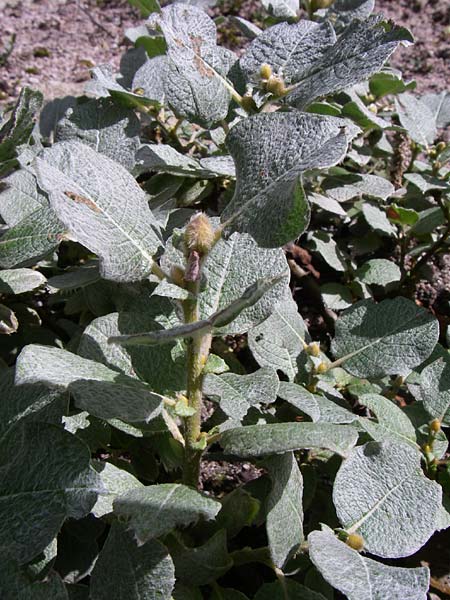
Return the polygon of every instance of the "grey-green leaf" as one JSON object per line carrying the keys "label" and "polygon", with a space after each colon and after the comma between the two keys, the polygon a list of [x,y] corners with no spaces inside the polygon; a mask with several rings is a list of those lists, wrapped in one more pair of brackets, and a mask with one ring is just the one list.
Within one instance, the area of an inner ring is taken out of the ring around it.
{"label": "grey-green leaf", "polygon": [[364,283],[368,285],[376,285],[384,287],[395,282],[399,282],[401,278],[401,272],[399,267],[392,261],[385,259],[372,259],[363,264],[356,272],[356,277],[358,278]]}
{"label": "grey-green leaf", "polygon": [[296,17],[299,8],[299,4],[298,0],[262,0],[262,3],[265,8],[276,17],[283,19]]}
{"label": "grey-green leaf", "polygon": [[2,576],[0,580],[0,597],[4,600],[69,600],[66,588],[62,579],[57,573],[53,571],[47,576],[45,581],[32,581],[29,574],[25,568],[21,569],[17,564],[7,556],[2,556]]}
{"label": "grey-green leaf", "polygon": [[405,600],[426,600],[430,577],[429,568],[421,567],[412,569],[388,566],[363,556],[339,540],[329,531],[313,531],[308,537],[310,556],[311,560],[326,580],[350,600]]}
{"label": "grey-green leaf", "polygon": [[442,488],[436,483],[426,478],[421,468],[421,458],[417,451],[404,443],[385,441],[381,443],[371,442],[354,449],[340,467],[335,479],[333,491],[333,500],[337,514],[344,528],[362,535],[368,552],[382,557],[397,558],[411,555],[424,545],[434,532],[437,515],[442,503]]}
{"label": "grey-green leaf", "polygon": [[150,27],[160,26],[167,42],[169,63],[165,87],[167,100],[177,114],[208,128],[226,117],[231,96],[231,86],[227,80],[227,74],[235,58],[231,52],[217,45],[215,23],[205,12],[195,6],[182,3],[164,7],[160,15],[151,16]]}
{"label": "grey-green leaf", "polygon": [[332,350],[338,359],[343,360],[343,367],[353,375],[360,377],[372,377],[377,378],[392,374],[405,375],[428,358],[436,345],[439,335],[438,321],[427,311],[419,307],[413,302],[402,297],[398,297],[392,300],[387,299],[378,304],[366,299],[352,306],[336,321],[336,334],[332,344]]}
{"label": "grey-green leaf", "polygon": [[228,416],[234,420],[240,420],[246,415],[249,408],[253,405],[261,403],[268,404],[275,402],[279,385],[279,381],[276,373],[273,369],[267,368],[263,368],[248,375],[240,375],[232,373],[227,373],[220,375],[208,374],[204,381],[204,393],[209,396],[218,397],[220,402],[220,407]]}
{"label": "grey-green leaf", "polygon": [[[89,465],[90,455],[88,447],[76,437],[57,426],[41,423],[26,423],[13,431],[2,443],[1,449],[0,488],[0,548],[3,553],[18,560],[22,564],[37,556],[55,537],[65,519],[69,517],[80,518],[89,512],[95,502],[98,492],[103,490],[98,476]],[[45,469],[36,467],[45,464]]]}
{"label": "grey-green leaf", "polygon": [[95,461],[93,464],[95,470],[99,473],[101,481],[105,489],[105,493],[102,493],[98,498],[91,512],[98,518],[113,512],[113,502],[117,496],[123,494],[131,489],[140,488],[144,486],[139,480],[126,470],[119,468],[108,462]]}
{"label": "grey-green leaf", "polygon": [[44,275],[38,271],[30,269],[15,269],[11,270],[4,270],[0,271],[0,294],[20,294],[34,290],[42,286],[46,283],[46,279]]}
{"label": "grey-green leaf", "polygon": [[125,168],[87,146],[78,142],[69,141],[56,144],[43,152],[42,157],[37,159],[38,182],[48,192],[51,206],[76,239],[100,257],[100,272],[103,277],[119,281],[138,281],[150,273],[153,256],[161,243],[157,222],[148,207],[144,192]]}
{"label": "grey-green leaf", "polygon": [[412,42],[411,34],[404,29],[393,26],[387,32],[380,24],[380,19],[376,17],[370,17],[363,21],[355,20],[346,28],[335,44],[328,49],[318,61],[313,64],[310,68],[301,78],[296,87],[287,98],[288,102],[298,108],[303,109],[315,99],[344,89],[362,81],[380,69],[401,41]]}
{"label": "grey-green leaf", "polygon": [[283,568],[288,559],[296,552],[299,546],[303,541],[303,478],[294,453],[290,452],[285,454],[268,458],[264,463],[269,472],[272,482],[272,488],[267,499],[267,509],[266,526],[270,552],[273,563],[279,568]]}
{"label": "grey-green leaf", "polygon": [[140,129],[140,122],[132,110],[117,105],[108,98],[98,99],[94,99],[71,108],[67,112],[65,118],[58,123],[55,136],[55,141],[78,140],[89,146],[98,152],[114,160],[129,170],[135,166],[135,155],[140,143],[139,135]]}
{"label": "grey-green leaf", "polygon": [[228,430],[223,433],[220,439],[220,443],[226,453],[244,457],[255,457],[273,454],[280,454],[305,448],[325,448],[339,454],[344,455],[354,446],[357,440],[357,430],[352,426],[304,422],[306,423],[282,423],[246,426]]}
{"label": "grey-green leaf", "polygon": [[221,507],[220,503],[199,493],[188,487],[180,484],[160,484],[133,490],[117,498],[114,502],[114,512],[121,517],[128,518],[130,528],[134,531],[136,538],[140,544],[169,532],[174,528],[179,526],[183,527],[197,522],[200,517],[207,519],[213,519],[219,511]]}
{"label": "grey-green leaf", "polygon": [[359,421],[362,426],[374,440],[380,442],[384,440],[400,441],[408,444],[418,450],[420,449],[416,441],[416,436],[415,429],[407,415],[391,400],[383,396],[376,394],[364,394],[357,399],[359,403],[368,408],[375,414],[377,421],[364,417],[360,417]]}
{"label": "grey-green leaf", "polygon": [[44,383],[52,388],[69,390],[73,396],[77,406],[95,416],[105,419],[120,419],[126,422],[147,423],[161,414],[162,406],[162,397],[152,392],[148,386],[128,376],[119,373],[91,360],[85,359],[65,350],[48,346],[30,345],[23,349],[17,360],[16,371],[16,384],[25,384]]}
{"label": "grey-green leaf", "polygon": [[273,72],[283,77],[286,83],[295,83],[316,61],[320,59],[328,47],[335,43],[336,37],[332,27],[328,22],[320,24],[312,21],[301,20],[292,24],[285,22],[280,23],[268,28],[250,44],[239,61],[239,67],[248,80],[258,75],[261,65],[268,64],[272,67]]}
{"label": "grey-green leaf", "polygon": [[416,142],[422,146],[427,147],[434,142],[437,136],[436,122],[430,108],[410,93],[403,93],[395,99],[396,107],[400,122],[407,131],[408,135]]}
{"label": "grey-green leaf", "polygon": [[337,164],[345,156],[349,140],[355,135],[357,129],[344,120],[311,114],[292,112],[278,112],[270,114],[259,114],[241,121],[233,127],[227,137],[227,145],[236,164],[237,184],[233,198],[220,217],[228,230],[250,233],[260,246],[277,247],[298,237],[308,226],[310,209],[299,177],[305,170],[327,167]]}
{"label": "grey-green leaf", "polygon": [[305,343],[310,339],[302,318],[298,312],[296,303],[291,300],[287,300],[276,305],[271,315],[264,321],[249,331],[248,342],[253,355],[260,366],[267,366],[284,372],[288,377],[292,382],[300,369],[300,356],[303,352]]}
{"label": "grey-green leaf", "polygon": [[424,406],[429,414],[434,418],[438,418],[446,426],[450,426],[450,358],[442,358],[428,365],[422,372],[420,378],[420,385]]}

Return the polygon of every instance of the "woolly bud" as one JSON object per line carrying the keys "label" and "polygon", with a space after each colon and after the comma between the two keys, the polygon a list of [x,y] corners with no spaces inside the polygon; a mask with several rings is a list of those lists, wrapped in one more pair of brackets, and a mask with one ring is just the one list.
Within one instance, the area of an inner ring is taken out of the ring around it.
{"label": "woolly bud", "polygon": [[322,374],[328,371],[328,366],[326,363],[322,362],[317,366],[316,371],[318,374]]}
{"label": "woolly bud", "polygon": [[352,533],[354,534],[349,534],[345,542],[348,546],[357,551],[360,552],[364,549],[364,539],[358,534],[356,534]]}
{"label": "woolly bud", "polygon": [[436,149],[438,153],[440,153],[444,151],[446,149],[447,145],[445,142],[441,141],[436,145]]}
{"label": "woolly bud", "polygon": [[313,342],[306,346],[306,351],[310,356],[317,357],[320,355],[320,347],[318,343],[317,342]]}
{"label": "woolly bud", "polygon": [[257,107],[254,100],[252,96],[244,95],[246,96],[243,96],[241,101],[241,105],[247,113],[248,112],[255,112],[257,109]]}
{"label": "woolly bud", "polygon": [[277,97],[281,96],[286,93],[286,89],[284,81],[281,77],[272,75],[268,80],[266,84],[266,88],[268,92],[272,93],[272,94]]}
{"label": "woolly bud", "polygon": [[432,421],[431,422],[429,426],[431,431],[435,433],[437,433],[439,432],[441,428],[441,424],[440,420],[436,418]]}
{"label": "woolly bud", "polygon": [[211,248],[214,240],[214,230],[208,217],[204,213],[200,213],[192,218],[186,228],[184,237],[186,249],[188,255],[192,252],[197,252],[201,255],[207,254]]}
{"label": "woolly bud", "polygon": [[172,265],[170,272],[170,276],[173,282],[177,285],[181,287],[184,287],[185,281],[184,282],[185,273],[184,269],[177,265]]}
{"label": "woolly bud", "polygon": [[261,79],[268,80],[272,75],[272,68],[269,64],[265,63],[261,65],[260,70],[260,75]]}

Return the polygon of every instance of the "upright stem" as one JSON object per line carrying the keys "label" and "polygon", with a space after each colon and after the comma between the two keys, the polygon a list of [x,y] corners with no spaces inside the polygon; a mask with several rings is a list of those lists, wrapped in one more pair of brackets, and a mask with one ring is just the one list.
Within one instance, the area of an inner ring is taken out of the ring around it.
{"label": "upright stem", "polygon": [[[193,415],[185,419],[185,456],[183,474],[183,480],[185,484],[197,487],[199,478],[201,456],[203,451],[199,446],[201,435],[201,411],[202,405],[203,371],[209,354],[212,338],[211,333],[207,333],[195,336],[189,340],[187,351],[187,393],[188,403],[195,411]],[[185,324],[199,321],[199,313],[198,298],[200,282],[200,276],[195,282],[188,282],[186,286],[192,296],[183,302]]]}

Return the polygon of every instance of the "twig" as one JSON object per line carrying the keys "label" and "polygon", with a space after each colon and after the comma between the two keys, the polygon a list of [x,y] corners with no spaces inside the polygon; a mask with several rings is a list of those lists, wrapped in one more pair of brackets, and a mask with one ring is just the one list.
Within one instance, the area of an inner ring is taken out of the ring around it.
{"label": "twig", "polygon": [[76,0],[77,6],[89,19],[94,25],[108,35],[109,37],[114,38],[115,36],[107,29],[93,17],[89,10],[83,7],[81,3],[81,0]]}

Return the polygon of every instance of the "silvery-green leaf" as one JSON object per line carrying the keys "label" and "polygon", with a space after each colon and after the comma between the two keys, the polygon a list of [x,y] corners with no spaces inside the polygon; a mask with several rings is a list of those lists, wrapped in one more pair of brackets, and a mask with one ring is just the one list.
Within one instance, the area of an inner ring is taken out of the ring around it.
{"label": "silvery-green leaf", "polygon": [[397,230],[395,226],[391,224],[391,223],[387,217],[385,211],[372,204],[365,202],[362,207],[362,212],[366,221],[371,228],[378,233],[390,236],[394,236],[397,234]]}
{"label": "silvery-green leaf", "polygon": [[394,193],[395,189],[391,182],[383,177],[366,174],[352,174],[350,175],[335,176],[325,179],[323,186],[326,194],[339,202],[345,202],[355,198],[360,198],[363,196],[367,196],[386,200]]}
{"label": "silvery-green leaf", "polygon": [[99,473],[102,484],[105,489],[105,493],[99,495],[97,500],[91,512],[98,518],[110,513],[113,511],[113,502],[116,497],[123,494],[131,489],[144,487],[139,480],[126,470],[119,468],[108,462],[94,461],[93,464],[94,469]]}
{"label": "silvery-green leaf", "polygon": [[396,108],[401,125],[406,129],[409,136],[416,142],[422,146],[427,147],[434,142],[437,136],[437,131],[434,117],[432,112],[428,106],[413,95],[409,93],[403,93],[395,99]]}
{"label": "silvery-green leaf", "polygon": [[437,343],[439,335],[438,321],[427,311],[419,307],[413,302],[402,297],[398,297],[392,300],[387,299],[378,304],[368,300],[364,300],[352,306],[336,322],[336,334],[332,344],[332,350],[337,358],[350,357],[343,362],[344,369],[358,377],[382,377],[390,374],[407,375],[414,368],[428,358]]}
{"label": "silvery-green leaf", "polygon": [[206,260],[203,268],[203,272],[208,283],[205,290],[200,294],[200,318],[208,318],[213,314],[240,298],[244,290],[259,280],[280,275],[284,275],[283,279],[264,294],[262,298],[252,306],[243,311],[233,322],[221,329],[221,334],[241,334],[262,321],[271,313],[274,306],[279,300],[284,300],[290,297],[289,285],[289,270],[282,249],[261,249],[251,237],[245,234],[235,233],[226,240],[222,239],[216,244]]}
{"label": "silvery-green leaf", "polygon": [[430,577],[429,568],[421,567],[412,569],[388,566],[363,556],[339,540],[329,531],[313,531],[308,537],[310,558],[319,571],[328,582],[344,594],[350,600],[404,600],[426,600]]}
{"label": "silvery-green leaf", "polygon": [[286,562],[297,550],[304,539],[303,532],[303,478],[294,453],[290,452],[285,454],[271,457],[265,460],[264,465],[268,470],[272,483],[272,488],[267,499],[267,508],[266,527],[272,561],[278,568],[282,568]]}
{"label": "silvery-green leaf", "polygon": [[363,21],[355,20],[346,28],[335,44],[328,49],[318,61],[313,64],[307,72],[303,74],[295,88],[287,97],[288,102],[301,110],[315,99],[344,89],[362,81],[380,69],[401,41],[412,41],[411,34],[404,29],[393,26],[386,31],[381,25],[379,17],[371,17]]}
{"label": "silvery-green leaf", "polygon": [[131,88],[133,92],[142,91],[145,98],[150,98],[155,100],[162,104],[165,99],[165,89],[168,67],[167,56],[156,56],[146,60],[142,66],[138,69],[134,75]]}
{"label": "silvery-green leaf", "polygon": [[345,257],[333,238],[328,234],[322,231],[317,231],[311,238],[315,246],[316,250],[330,267],[337,271],[342,272],[346,271],[347,267],[345,260]]}
{"label": "silvery-green leaf", "polygon": [[[88,447],[76,437],[57,426],[43,423],[27,423],[15,429],[1,445],[0,490],[0,548],[3,554],[16,559],[22,564],[37,556],[54,538],[59,531],[64,520],[69,517],[80,518],[89,512],[96,500],[97,492],[103,490],[99,478],[89,465],[90,455]],[[35,468],[44,464],[46,468]]]}
{"label": "silvery-green leaf", "polygon": [[275,402],[279,385],[279,381],[276,373],[273,369],[267,368],[263,368],[248,375],[240,375],[232,373],[227,373],[220,375],[209,374],[205,377],[203,392],[209,396],[218,397],[221,409],[231,418],[237,420],[241,420],[247,413],[250,406],[261,403],[268,404]]}
{"label": "silvery-green leaf", "polygon": [[281,381],[279,385],[278,396],[293,406],[297,409],[311,417],[312,421],[315,422],[319,421],[321,415],[319,406],[317,401],[317,397],[303,387],[294,383]]}
{"label": "silvery-green leaf", "polygon": [[42,157],[37,159],[37,166],[39,183],[48,192],[51,206],[76,239],[100,257],[100,271],[103,278],[119,281],[135,281],[144,278],[151,271],[152,257],[161,243],[156,220],[149,209],[143,191],[125,168],[82,143],[70,141],[57,143],[51,148],[44,150]]}
{"label": "silvery-green leaf", "polygon": [[127,169],[131,171],[135,164],[135,155],[140,143],[139,137],[140,127],[140,122],[132,110],[120,106],[108,99],[94,99],[69,109],[64,119],[59,122],[56,130],[55,141],[78,140],[119,163]]}
{"label": "silvery-green leaf", "polygon": [[168,282],[168,280],[164,279],[157,286],[151,295],[165,297],[177,300],[184,300],[188,298],[190,294],[187,290],[175,284]]}
{"label": "silvery-green leaf", "polygon": [[450,358],[445,359],[440,359],[432,363],[422,371],[420,381],[420,388],[422,393],[423,403],[427,411],[432,417],[437,418],[443,422],[444,426],[450,426]]}
{"label": "silvery-green leaf", "polygon": [[334,310],[342,310],[351,306],[353,301],[352,293],[349,288],[343,285],[335,283],[327,283],[320,287],[323,300],[326,306]]}
{"label": "silvery-green leaf", "polygon": [[233,566],[233,562],[227,550],[227,537],[224,529],[217,531],[206,543],[196,547],[187,547],[180,543],[171,543],[169,548],[175,564],[177,579],[189,585],[206,585],[216,580],[221,577]]}
{"label": "silvery-green leaf", "polygon": [[263,7],[276,17],[281,19],[296,17],[297,13],[299,9],[299,4],[298,0],[262,0]]}
{"label": "silvery-green leaf", "polygon": [[66,588],[62,579],[56,572],[51,571],[44,581],[32,581],[29,574],[25,568],[21,569],[9,556],[4,555],[2,558],[2,576],[0,580],[0,597],[4,600],[69,600]]}
{"label": "silvery-green leaf", "polygon": [[275,454],[280,454],[305,448],[325,448],[344,456],[355,444],[357,439],[357,430],[351,426],[306,422],[304,423],[283,423],[254,425],[227,430],[221,435],[220,442],[226,453],[233,454],[243,457],[254,457]]}
{"label": "silvery-green leaf", "polygon": [[330,20],[336,29],[340,30],[349,25],[349,23],[355,19],[359,19],[362,20],[368,17],[373,11],[375,4],[375,0],[335,0],[326,13],[326,18]]}
{"label": "silvery-green leaf", "polygon": [[450,123],[450,94],[448,91],[444,91],[437,94],[432,93],[424,95],[421,99],[421,102],[427,105],[430,109],[433,115],[438,128],[446,128]]}
{"label": "silvery-green leaf", "polygon": [[252,22],[248,20],[238,16],[230,15],[229,20],[238,27],[245,36],[250,39],[253,39],[259,36],[263,32],[260,28]]}
{"label": "silvery-green leaf", "polygon": [[240,68],[247,80],[257,76],[262,65],[269,64],[273,72],[283,77],[286,83],[295,83],[316,61],[320,59],[328,47],[335,43],[336,37],[333,29],[328,22],[320,24],[312,21],[302,20],[292,24],[286,22],[280,23],[268,28],[249,45],[239,61]]}
{"label": "silvery-green leaf", "polygon": [[[275,582],[263,584],[254,597],[254,600],[286,600],[286,592],[287,592],[289,600],[327,600],[327,598],[320,593],[312,590],[299,583],[291,578],[286,577],[282,582],[279,580]],[[234,600],[232,597],[230,600]]]}
{"label": "silvery-green leaf", "polygon": [[231,96],[231,86],[225,78],[235,58],[230,51],[217,46],[217,36],[215,23],[202,9],[186,4],[175,4],[164,7],[160,15],[151,17],[150,27],[160,26],[167,43],[169,63],[166,81],[166,95],[168,103],[172,106],[176,113],[192,121],[209,128],[226,117]]}
{"label": "silvery-green leaf", "polygon": [[9,229],[0,239],[0,267],[5,268],[12,268],[23,265],[35,264],[39,259],[44,257],[57,247],[66,234],[66,228],[61,222],[50,207],[43,207],[28,215],[21,221]]}
{"label": "silvery-green leaf", "polygon": [[14,385],[14,368],[6,368],[0,370],[0,439],[7,434],[17,423],[26,420],[37,420],[56,424],[61,423],[61,419],[65,405],[67,401],[60,393],[54,390],[50,390],[44,386],[40,385],[28,385],[18,386]]}
{"label": "silvery-green leaf", "polygon": [[199,159],[200,166],[208,172],[210,177],[213,176],[219,177],[221,176],[229,178],[235,178],[235,166],[231,156],[227,155],[215,155]]}
{"label": "silvery-green leaf", "polygon": [[375,441],[381,442],[385,440],[390,440],[394,442],[399,441],[406,443],[417,450],[421,450],[416,441],[416,435],[414,427],[406,414],[391,400],[383,396],[376,394],[364,394],[358,398],[358,402],[369,409],[376,416],[376,421],[365,417],[360,417],[359,422],[363,427]]}
{"label": "silvery-green leaf", "polygon": [[426,174],[414,173],[406,173],[404,176],[406,180],[407,180],[414,184],[419,190],[425,194],[431,190],[445,190],[449,188],[449,184],[441,179]]}
{"label": "silvery-green leaf", "polygon": [[19,327],[19,322],[13,310],[9,307],[5,305],[0,303],[0,335],[10,335],[16,333]]}
{"label": "silvery-green leaf", "polygon": [[308,200],[309,202],[318,206],[322,209],[328,212],[342,216],[346,217],[347,213],[346,212],[337,201],[332,198],[312,192],[308,194]]}
{"label": "silvery-green leaf", "polygon": [[123,517],[129,520],[129,526],[134,532],[139,544],[143,544],[150,539],[163,535],[178,526],[184,527],[196,522],[201,517],[208,519],[213,519],[219,511],[221,507],[220,503],[215,500],[211,499],[188,487],[180,484],[160,484],[130,491],[114,500],[114,511],[119,517]]}
{"label": "silvery-green leaf", "polygon": [[[403,411],[408,417],[416,430],[417,442],[422,448],[427,442],[428,443],[430,415],[425,409],[423,404],[420,400],[404,407]],[[446,435],[442,429],[436,434],[433,446],[433,453],[436,458],[440,459],[444,457],[447,451],[449,442]]]}
{"label": "silvery-green leaf", "polygon": [[394,262],[384,259],[373,259],[368,261],[358,268],[355,275],[364,283],[368,285],[376,285],[385,287],[391,283],[400,281],[401,277],[401,272],[399,267]]}
{"label": "silvery-green leaf", "polygon": [[102,98],[111,96],[112,98],[128,108],[138,108],[152,106],[159,107],[159,98],[148,98],[142,95],[134,93],[124,88],[117,80],[112,67],[106,63],[93,68],[91,72],[92,78],[85,87],[86,92]]}
{"label": "silvery-green leaf", "polygon": [[38,210],[48,206],[48,197],[38,188],[35,175],[30,171],[23,169],[19,169],[2,179],[0,187],[0,213],[2,218],[7,225],[11,227],[18,224],[23,219]]}
{"label": "silvery-green leaf", "polygon": [[271,314],[265,321],[250,330],[248,336],[248,342],[253,355],[260,366],[264,366],[283,371],[288,377],[292,382],[299,371],[300,365],[299,357],[303,352],[305,342],[309,341],[309,336],[302,318],[298,311],[296,303],[291,300],[287,300],[276,305]]}
{"label": "silvery-green leaf", "polygon": [[0,294],[20,294],[34,290],[44,285],[47,281],[45,276],[38,271],[30,269],[15,269],[11,270],[4,270],[0,271]]}
{"label": "silvery-green leaf", "polygon": [[172,327],[177,321],[170,302],[164,298],[152,297],[147,302],[146,309],[134,312],[112,313],[94,320],[85,330],[82,336],[78,350],[79,354],[84,357],[104,364],[112,369],[116,369],[132,377],[138,377],[149,384],[152,390],[163,393],[185,389],[186,381],[185,349],[181,340],[158,346],[130,346],[124,347],[120,345],[107,343],[109,338],[142,331],[164,331],[166,327]]}
{"label": "silvery-green leaf", "polygon": [[[328,397],[323,395],[314,395],[320,411],[320,422],[324,423],[347,424],[355,422],[358,418],[350,409],[346,402],[336,398],[331,400],[332,396]],[[318,387],[323,389],[325,387],[323,382],[321,382]],[[326,394],[328,392],[324,390]]]}
{"label": "silvery-green leaf", "polygon": [[424,545],[434,532],[437,515],[442,502],[442,488],[436,483],[426,478],[421,468],[421,457],[417,451],[404,443],[385,441],[381,443],[371,442],[353,449],[346,460],[342,464],[336,476],[333,489],[333,500],[338,518],[346,530],[360,534],[363,538],[368,552],[383,557],[396,558],[411,555]]}
{"label": "silvery-green leaf", "polygon": [[312,114],[293,112],[277,112],[269,114],[260,114],[242,120],[233,127],[227,137],[227,145],[236,165],[237,184],[233,198],[222,214],[221,219],[227,229],[249,232],[261,246],[279,246],[298,237],[308,226],[310,209],[299,177],[306,170],[327,167],[337,164],[345,156],[349,140],[355,135],[356,129],[345,120]]}
{"label": "silvery-green leaf", "polygon": [[91,600],[122,600],[126,598],[130,600],[166,600],[171,597],[175,582],[175,571],[173,562],[165,546],[156,540],[152,540],[143,545],[138,546],[130,533],[126,532],[120,524],[114,522],[91,575],[90,594]]}
{"label": "silvery-green leaf", "polygon": [[148,422],[160,415],[162,408],[162,397],[152,392],[150,387],[138,381],[91,360],[82,358],[65,350],[48,346],[30,345],[24,348],[17,359],[16,372],[16,381],[18,385],[25,384],[44,383],[52,388],[69,390],[73,396],[78,407],[97,417],[107,419],[118,419],[128,422]]}
{"label": "silvery-green leaf", "polygon": [[69,269],[62,273],[49,278],[47,283],[51,293],[54,293],[58,291],[70,291],[79,289],[90,285],[100,280],[98,264],[95,260],[80,266],[70,269]]}
{"label": "silvery-green leaf", "polygon": [[352,119],[359,126],[365,129],[385,129],[391,127],[391,122],[379,117],[367,107],[355,91],[351,89],[344,93],[351,99],[343,107],[341,112],[342,116]]}

